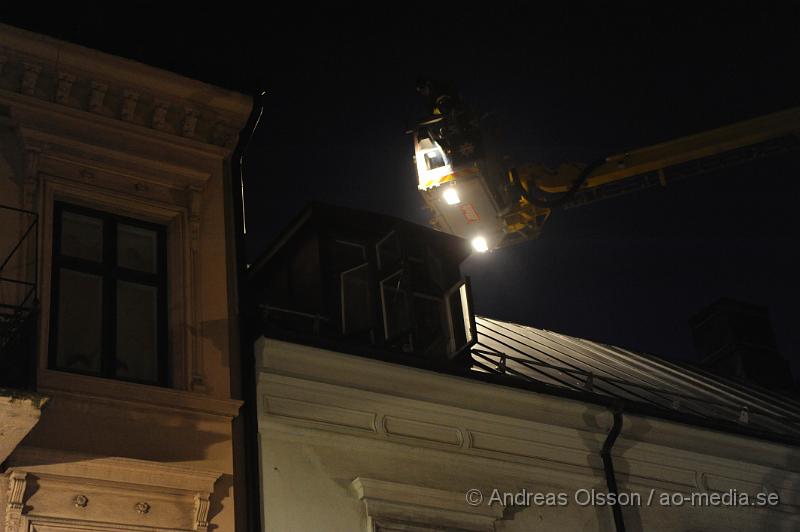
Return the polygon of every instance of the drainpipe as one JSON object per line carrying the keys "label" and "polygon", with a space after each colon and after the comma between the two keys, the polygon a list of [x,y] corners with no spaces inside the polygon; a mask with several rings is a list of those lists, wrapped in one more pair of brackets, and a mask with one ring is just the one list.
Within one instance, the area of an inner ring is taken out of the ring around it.
{"label": "drainpipe", "polygon": [[233,216],[236,292],[234,310],[237,323],[238,342],[239,354],[239,382],[232,383],[232,388],[239,389],[244,403],[239,415],[234,421],[234,475],[244,476],[244,494],[234,492],[237,496],[235,506],[243,505],[245,512],[237,511],[235,531],[250,532],[262,530],[262,509],[260,468],[259,464],[260,450],[258,430],[256,391],[255,358],[253,348],[253,328],[250,322],[252,305],[246,283],[247,270],[245,249],[244,188],[244,170],[247,148],[254,134],[264,110],[265,92],[261,90],[254,98],[254,105],[247,123],[239,136],[239,141],[231,156],[231,171],[229,187],[230,208]]}
{"label": "drainpipe", "polygon": [[623,422],[622,409],[617,409],[613,411],[613,424],[602,447],[600,454],[602,459],[608,492],[610,494],[614,494],[615,498],[612,510],[616,532],[625,532],[625,528],[623,516],[619,500],[619,493],[615,475],[611,451],[615,442],[621,431]]}

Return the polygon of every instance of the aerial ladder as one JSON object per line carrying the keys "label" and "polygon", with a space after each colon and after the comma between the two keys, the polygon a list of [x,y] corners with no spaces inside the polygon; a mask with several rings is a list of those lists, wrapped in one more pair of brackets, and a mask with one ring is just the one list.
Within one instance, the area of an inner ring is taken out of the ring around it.
{"label": "aerial ladder", "polygon": [[590,164],[563,164],[554,170],[535,163],[505,168],[486,154],[477,120],[451,87],[441,83],[423,80],[417,88],[429,100],[429,115],[412,130],[419,190],[433,215],[431,223],[437,229],[460,236],[470,241],[475,251],[485,252],[537,238],[554,209],[574,207],[654,186],[666,186],[674,181],[703,174],[781,153],[800,149],[800,108],[794,108],[643,148],[610,156]]}

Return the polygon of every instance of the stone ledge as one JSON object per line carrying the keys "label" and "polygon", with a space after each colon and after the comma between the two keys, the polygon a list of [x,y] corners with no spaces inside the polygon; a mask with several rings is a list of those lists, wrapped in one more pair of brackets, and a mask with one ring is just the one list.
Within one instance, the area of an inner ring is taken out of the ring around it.
{"label": "stone ledge", "polygon": [[68,373],[51,370],[40,370],[38,377],[39,389],[54,398],[65,397],[80,400],[90,399],[94,402],[103,401],[110,403],[123,404],[128,407],[144,409],[172,410],[196,415],[220,417],[230,420],[236,417],[243,402],[239,400],[217,398],[186,391]]}
{"label": "stone ledge", "polygon": [[425,530],[441,529],[439,527],[455,528],[459,530],[481,532],[495,532],[495,522],[503,517],[503,507],[482,504],[477,506],[467,504],[464,493],[365,478],[356,478],[350,486],[357,498],[364,503],[368,519],[372,521],[374,527],[391,527],[395,525],[413,524],[425,526]]}
{"label": "stone ledge", "polygon": [[41,410],[50,398],[40,394],[0,388],[0,464],[13,452],[16,447],[38,422],[40,418]]}

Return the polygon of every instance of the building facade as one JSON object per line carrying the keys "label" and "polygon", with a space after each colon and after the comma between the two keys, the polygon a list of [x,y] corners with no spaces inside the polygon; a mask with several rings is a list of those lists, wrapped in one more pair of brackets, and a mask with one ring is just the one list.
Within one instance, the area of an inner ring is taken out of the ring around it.
{"label": "building facade", "polygon": [[232,422],[239,412],[238,345],[235,332],[235,269],[229,159],[252,106],[250,98],[151,67],[0,24],[0,182],[2,269],[4,382],[0,385],[28,388],[35,422],[40,404],[47,401],[34,427],[7,456],[0,472],[0,529],[5,532],[83,530],[235,530]]}
{"label": "building facade", "polygon": [[[521,325],[472,316],[465,319],[469,343],[450,342],[459,335],[449,294],[456,273],[440,274],[463,259],[455,241],[448,247],[434,235],[382,216],[313,208],[253,267],[251,283],[260,311],[261,332],[255,343],[259,442],[264,530],[286,532],[480,531],[485,532],[655,530],[674,532],[796,530],[800,525],[800,403],[791,397],[741,385],[692,368],[610,346]],[[469,316],[471,302],[460,309]]]}

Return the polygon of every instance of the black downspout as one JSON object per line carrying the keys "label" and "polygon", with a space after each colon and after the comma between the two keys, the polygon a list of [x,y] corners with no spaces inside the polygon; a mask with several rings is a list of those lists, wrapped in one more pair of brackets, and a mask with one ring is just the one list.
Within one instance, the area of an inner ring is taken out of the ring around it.
{"label": "black downspout", "polygon": [[261,516],[262,512],[260,466],[260,450],[258,434],[255,363],[253,326],[250,322],[252,305],[246,283],[247,269],[245,241],[244,199],[243,194],[244,164],[248,146],[263,113],[265,92],[260,90],[254,98],[254,104],[250,117],[240,134],[238,143],[231,157],[231,177],[229,185],[231,189],[235,236],[236,286],[237,292],[235,309],[238,329],[240,372],[241,378],[240,387],[243,404],[237,421],[240,425],[238,430],[234,430],[234,437],[238,435],[241,440],[238,445],[234,441],[234,453],[244,454],[237,462],[244,463],[244,471],[237,472],[245,477],[246,490],[242,498],[237,498],[237,505],[244,500],[246,515],[246,523],[236,522],[236,531],[241,532],[257,532],[262,530]]}
{"label": "black downspout", "polygon": [[601,454],[605,475],[608,493],[614,495],[615,499],[612,509],[616,532],[625,532],[625,528],[623,516],[619,500],[619,493],[615,475],[611,451],[616,440],[622,428],[623,420],[622,411],[619,409],[613,411],[613,424],[602,447]]}

